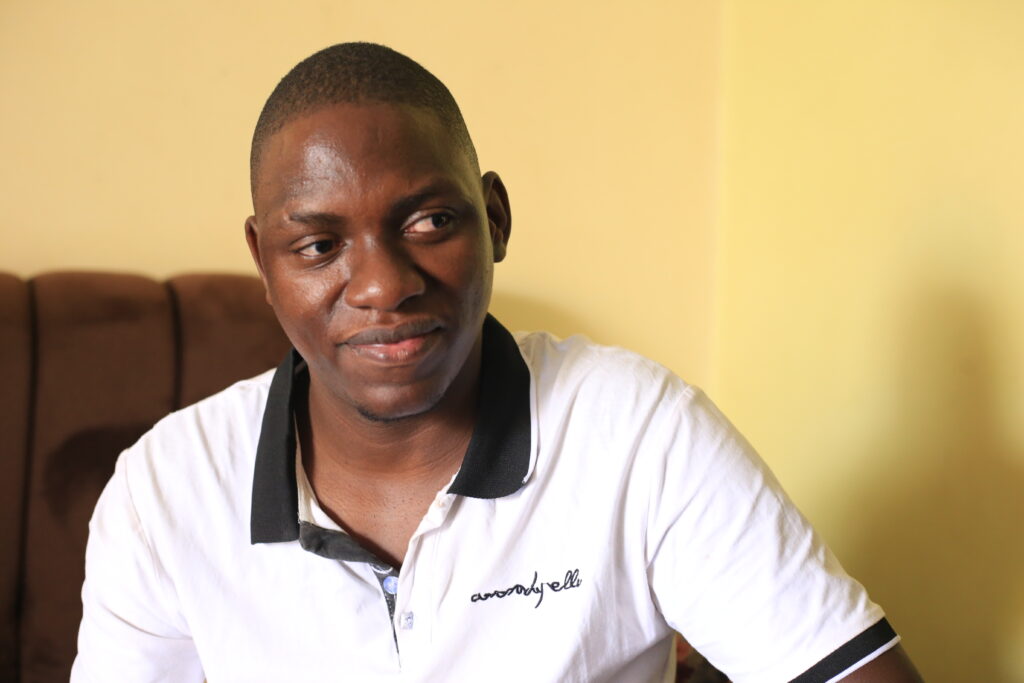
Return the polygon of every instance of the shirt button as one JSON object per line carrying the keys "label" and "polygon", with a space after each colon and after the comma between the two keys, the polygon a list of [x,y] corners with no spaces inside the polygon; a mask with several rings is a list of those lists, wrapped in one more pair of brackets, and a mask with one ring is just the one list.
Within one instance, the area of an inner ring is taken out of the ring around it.
{"label": "shirt button", "polygon": [[414,620],[414,615],[411,611],[401,613],[399,620],[399,628],[402,630],[410,630],[413,628]]}
{"label": "shirt button", "polygon": [[398,583],[398,579],[393,576],[389,576],[384,579],[382,583],[384,591],[391,595],[395,595],[397,593]]}

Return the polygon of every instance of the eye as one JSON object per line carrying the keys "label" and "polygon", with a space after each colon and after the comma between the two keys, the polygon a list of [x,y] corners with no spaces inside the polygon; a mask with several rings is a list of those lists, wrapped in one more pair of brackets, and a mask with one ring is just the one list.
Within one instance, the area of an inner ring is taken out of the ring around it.
{"label": "eye", "polygon": [[337,241],[333,238],[329,239],[319,239],[305,244],[295,250],[295,253],[308,258],[315,258],[329,254],[337,248]]}
{"label": "eye", "polygon": [[425,234],[441,230],[451,225],[454,220],[454,216],[447,212],[436,212],[415,219],[404,228],[404,232],[410,234]]}

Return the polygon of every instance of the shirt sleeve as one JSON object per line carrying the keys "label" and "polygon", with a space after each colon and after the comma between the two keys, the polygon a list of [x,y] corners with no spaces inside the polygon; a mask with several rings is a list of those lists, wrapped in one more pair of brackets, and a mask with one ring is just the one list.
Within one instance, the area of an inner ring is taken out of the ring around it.
{"label": "shirt sleeve", "polygon": [[86,554],[86,577],[82,592],[83,614],[78,640],[78,653],[71,672],[71,683],[98,683],[102,681],[169,682],[203,681],[204,676],[195,647],[177,607],[172,585],[152,552],[131,497],[127,472],[129,465],[127,454],[121,454],[114,473],[100,497],[89,526],[89,537]]}
{"label": "shirt sleeve", "polygon": [[833,681],[876,657],[898,641],[879,607],[870,601],[863,587],[845,572],[751,447],[701,392],[691,388],[664,421],[669,446],[654,475],[649,511],[647,546],[648,575],[654,598],[668,624],[683,634],[690,644],[736,683],[798,680],[802,683]]}

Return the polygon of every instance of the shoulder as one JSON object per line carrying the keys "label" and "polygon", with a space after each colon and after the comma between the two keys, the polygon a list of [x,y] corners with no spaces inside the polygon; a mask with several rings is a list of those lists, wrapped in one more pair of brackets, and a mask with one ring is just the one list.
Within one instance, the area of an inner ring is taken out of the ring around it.
{"label": "shoulder", "polygon": [[521,352],[530,370],[539,395],[545,399],[567,394],[609,399],[614,397],[621,408],[636,403],[643,404],[684,401],[700,392],[697,388],[688,384],[664,366],[635,352],[618,347],[597,344],[581,334],[562,339],[545,332],[515,333]]}
{"label": "shoulder", "polygon": [[171,413],[162,419],[134,445],[125,451],[124,456],[137,463],[147,461],[154,467],[174,464],[165,461],[163,454],[173,454],[194,464],[196,460],[211,459],[243,449],[254,437],[258,437],[273,371],[271,370],[252,378],[240,381],[221,391],[196,403]]}
{"label": "shoulder", "polygon": [[177,525],[194,515],[228,514],[233,517],[243,517],[249,504],[253,467],[263,414],[273,370],[255,377],[241,381],[214,395],[166,416],[121,455],[118,462],[118,469],[136,512],[145,527],[155,530],[164,525]]}
{"label": "shoulder", "polygon": [[602,432],[631,433],[653,448],[647,450],[648,455],[666,455],[670,449],[685,457],[680,463],[702,456],[706,460],[717,460],[720,465],[731,456],[746,460],[749,444],[700,388],[688,383],[664,366],[635,352],[618,347],[597,344],[583,336],[577,335],[562,339],[543,332],[515,334],[521,352],[530,370],[537,413],[541,419],[570,416],[575,420],[583,419]]}

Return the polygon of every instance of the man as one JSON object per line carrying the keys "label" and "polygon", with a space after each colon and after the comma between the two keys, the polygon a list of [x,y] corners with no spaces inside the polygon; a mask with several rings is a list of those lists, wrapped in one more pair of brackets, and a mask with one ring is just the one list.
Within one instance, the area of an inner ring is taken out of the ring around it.
{"label": "man", "polygon": [[83,620],[72,680],[178,680],[655,681],[665,676],[674,628],[736,681],[918,681],[881,611],[841,569],[747,445],[701,393],[650,361],[577,338],[561,341],[542,334],[513,336],[487,314],[494,263],[504,259],[511,227],[508,195],[496,173],[480,173],[469,133],[447,88],[416,63],[380,45],[344,44],[321,51],[296,66],[272,93],[255,128],[251,159],[254,214],[246,221],[246,238],[273,307],[295,350],[279,368],[166,418],[121,457],[91,523]]}

